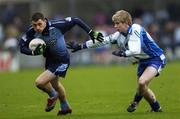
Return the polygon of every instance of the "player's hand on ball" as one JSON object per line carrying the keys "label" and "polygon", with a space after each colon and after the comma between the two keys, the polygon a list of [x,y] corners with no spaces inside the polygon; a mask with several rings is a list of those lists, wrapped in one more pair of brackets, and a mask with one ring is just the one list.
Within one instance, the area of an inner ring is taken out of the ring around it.
{"label": "player's hand on ball", "polygon": [[100,42],[103,42],[104,41],[103,36],[104,35],[100,32],[96,32],[92,31],[89,33],[89,35],[91,38],[94,44],[96,39],[98,41]]}
{"label": "player's hand on ball", "polygon": [[34,55],[42,55],[44,53],[46,46],[47,45],[42,44],[38,44],[38,45],[33,52]]}
{"label": "player's hand on ball", "polygon": [[71,41],[67,43],[67,48],[72,50],[71,51],[71,52],[75,52],[82,49],[81,46],[81,44],[76,43],[78,42]]}

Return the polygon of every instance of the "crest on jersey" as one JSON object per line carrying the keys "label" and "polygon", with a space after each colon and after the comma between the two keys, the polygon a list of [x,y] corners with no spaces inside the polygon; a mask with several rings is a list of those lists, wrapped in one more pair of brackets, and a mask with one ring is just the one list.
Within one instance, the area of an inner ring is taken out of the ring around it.
{"label": "crest on jersey", "polygon": [[71,17],[66,17],[65,20],[70,22],[72,20]]}

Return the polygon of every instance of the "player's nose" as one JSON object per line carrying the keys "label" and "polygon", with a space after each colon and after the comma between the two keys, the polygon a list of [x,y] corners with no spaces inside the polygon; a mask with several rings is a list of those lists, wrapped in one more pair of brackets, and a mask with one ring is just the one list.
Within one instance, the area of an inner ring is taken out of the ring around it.
{"label": "player's nose", "polygon": [[35,28],[37,32],[40,32],[41,30],[39,26],[38,26]]}
{"label": "player's nose", "polygon": [[117,28],[117,24],[114,24],[114,28]]}

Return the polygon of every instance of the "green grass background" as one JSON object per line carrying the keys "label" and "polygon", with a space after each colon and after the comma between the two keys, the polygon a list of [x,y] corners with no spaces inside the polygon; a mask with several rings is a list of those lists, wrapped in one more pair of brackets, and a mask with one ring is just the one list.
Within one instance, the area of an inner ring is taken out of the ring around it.
{"label": "green grass background", "polygon": [[59,101],[54,110],[48,113],[44,112],[44,108],[46,103],[47,95],[42,92],[35,87],[34,83],[35,79],[42,71],[41,69],[36,69],[24,70],[14,73],[0,73],[0,119],[59,119],[57,118],[66,119],[178,119],[180,116],[180,62],[175,62],[173,63],[168,63],[165,68],[161,73],[160,77],[156,78],[151,83],[150,87],[154,91],[162,106],[164,112],[160,113],[149,113],[145,112],[150,108],[148,104],[143,100],[140,104],[138,108],[135,113],[129,113],[125,111],[127,107],[131,101],[136,89],[136,66],[129,65],[103,66],[92,66],[74,67],[70,67],[65,80],[61,80],[66,89],[68,99],[73,111],[72,115],[62,116],[55,116],[59,108]]}

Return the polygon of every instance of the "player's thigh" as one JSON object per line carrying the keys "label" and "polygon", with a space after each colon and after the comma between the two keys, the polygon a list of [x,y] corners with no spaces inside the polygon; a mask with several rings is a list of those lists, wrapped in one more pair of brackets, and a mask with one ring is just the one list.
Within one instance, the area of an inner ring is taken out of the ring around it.
{"label": "player's thigh", "polygon": [[150,81],[156,76],[158,72],[157,69],[152,66],[148,66],[144,71],[140,77],[139,76],[139,81],[138,82],[143,84],[144,83],[149,84]]}
{"label": "player's thigh", "polygon": [[43,85],[47,84],[49,82],[55,78],[57,77],[53,74],[53,73],[48,70],[45,71],[38,76],[36,80],[36,84]]}

